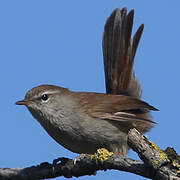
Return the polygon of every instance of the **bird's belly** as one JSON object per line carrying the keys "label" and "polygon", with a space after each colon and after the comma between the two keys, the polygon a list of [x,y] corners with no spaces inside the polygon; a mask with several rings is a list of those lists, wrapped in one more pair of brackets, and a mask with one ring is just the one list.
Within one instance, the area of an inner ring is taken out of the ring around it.
{"label": "bird's belly", "polygon": [[46,123],[40,122],[41,124],[52,138],[57,142],[66,148],[73,152],[78,153],[82,153],[93,154],[99,148],[105,148],[117,154],[121,154],[125,155],[126,154],[128,149],[127,144],[127,136],[124,132],[120,131],[119,127],[117,127],[108,121],[99,119],[91,118],[92,119],[77,120],[79,121],[74,120],[73,123],[68,122],[68,119],[64,120],[59,120],[55,127],[55,122],[51,123],[52,122]]}

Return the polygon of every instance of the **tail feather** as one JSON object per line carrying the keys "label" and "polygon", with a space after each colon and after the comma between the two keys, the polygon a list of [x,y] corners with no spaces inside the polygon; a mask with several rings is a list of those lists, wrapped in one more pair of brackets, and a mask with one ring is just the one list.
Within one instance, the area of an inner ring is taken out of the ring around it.
{"label": "tail feather", "polygon": [[143,31],[144,25],[142,24],[139,28],[135,34],[133,39],[131,39],[134,15],[134,10],[131,10],[127,15],[127,9],[123,8],[122,10],[116,8],[111,15],[107,20],[104,30],[103,39],[103,45],[104,65],[105,75],[106,89],[107,93],[116,94],[122,94],[132,96],[137,98],[141,98],[141,88],[140,84],[136,78],[133,69],[134,59],[139,42]]}

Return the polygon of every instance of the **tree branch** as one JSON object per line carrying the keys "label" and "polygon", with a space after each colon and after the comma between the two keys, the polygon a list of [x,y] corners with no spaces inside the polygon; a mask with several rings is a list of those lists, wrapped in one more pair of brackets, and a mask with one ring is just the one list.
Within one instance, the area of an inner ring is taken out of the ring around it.
{"label": "tree branch", "polygon": [[150,141],[144,136],[139,133],[136,129],[131,129],[128,136],[128,141],[131,148],[136,151],[143,162],[120,156],[113,155],[103,162],[98,159],[92,159],[90,155],[86,155],[79,159],[74,164],[74,160],[66,158],[58,158],[61,162],[56,164],[52,163],[52,164],[45,162],[38,165],[25,168],[0,168],[0,179],[5,180],[26,180],[55,178],[56,177],[63,176],[67,178],[84,176],[85,175],[95,175],[97,170],[110,170],[114,169],[115,170],[124,171],[132,173],[151,179],[161,180],[174,179],[180,179],[180,167],[179,163],[176,159],[172,159],[172,156],[169,158],[167,153],[159,149],[155,144]]}
{"label": "tree branch", "polygon": [[39,165],[26,168],[1,168],[0,171],[0,179],[7,180],[17,179],[19,180],[36,179],[53,178],[57,177],[62,176],[69,178],[73,177],[78,177],[86,175],[95,175],[96,171],[101,170],[111,170],[111,169],[129,172],[140,175],[146,177],[150,177],[151,171],[152,170],[148,167],[142,162],[127,158],[119,156],[113,156],[111,157],[107,160],[102,163],[91,159],[91,158],[87,156],[82,159],[77,161],[75,165],[73,159],[63,158],[62,158],[60,163],[54,166],[54,165],[46,162],[42,163]]}
{"label": "tree branch", "polygon": [[[140,158],[147,166],[152,167],[152,173],[151,171],[152,179],[161,180],[176,179],[180,179],[180,171],[179,157],[176,153],[172,148],[168,148],[164,151],[159,148],[156,144],[150,141],[144,136],[139,133],[136,129],[131,129],[129,132],[128,139],[128,143],[131,148],[138,154]],[[170,158],[173,157],[170,153],[174,154],[174,158]],[[171,149],[171,153],[168,152],[169,149]]]}

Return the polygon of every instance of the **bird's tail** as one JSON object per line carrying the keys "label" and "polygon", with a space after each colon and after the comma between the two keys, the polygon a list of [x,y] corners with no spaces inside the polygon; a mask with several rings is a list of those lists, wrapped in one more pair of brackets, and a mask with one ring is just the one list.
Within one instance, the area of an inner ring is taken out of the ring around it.
{"label": "bird's tail", "polygon": [[107,93],[116,94],[122,94],[135,97],[140,99],[142,93],[141,86],[136,77],[133,68],[134,60],[137,48],[143,31],[144,25],[142,24],[138,29],[133,38],[131,38],[133,23],[134,14],[134,10],[131,10],[127,15],[127,9],[123,8],[122,10],[118,9],[115,9],[108,19],[105,25],[103,37],[103,47],[104,63],[105,77],[106,89]]}

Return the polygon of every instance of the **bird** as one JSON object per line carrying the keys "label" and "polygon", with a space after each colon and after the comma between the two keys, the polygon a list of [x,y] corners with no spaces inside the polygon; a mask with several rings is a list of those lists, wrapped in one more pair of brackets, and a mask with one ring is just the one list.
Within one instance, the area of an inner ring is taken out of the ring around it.
{"label": "bird", "polygon": [[131,37],[134,14],[134,9],[127,14],[127,9],[115,9],[107,21],[105,27],[103,35],[103,48],[104,64],[106,88],[106,93],[84,92],[75,92],[63,87],[52,85],[44,84],[33,88],[27,92],[24,99],[15,103],[18,105],[25,105],[33,116],[42,126],[53,139],[58,143],[69,150],[76,153],[92,154],[96,152],[96,150],[102,147],[116,154],[119,154],[125,156],[129,149],[127,141],[127,136],[130,129],[135,128],[141,133],[147,133],[155,124],[149,112],[159,110],[141,99],[142,90],[140,84],[135,75],[133,68],[134,59],[140,38],[143,31],[144,25],[141,25],[131,40]]}

